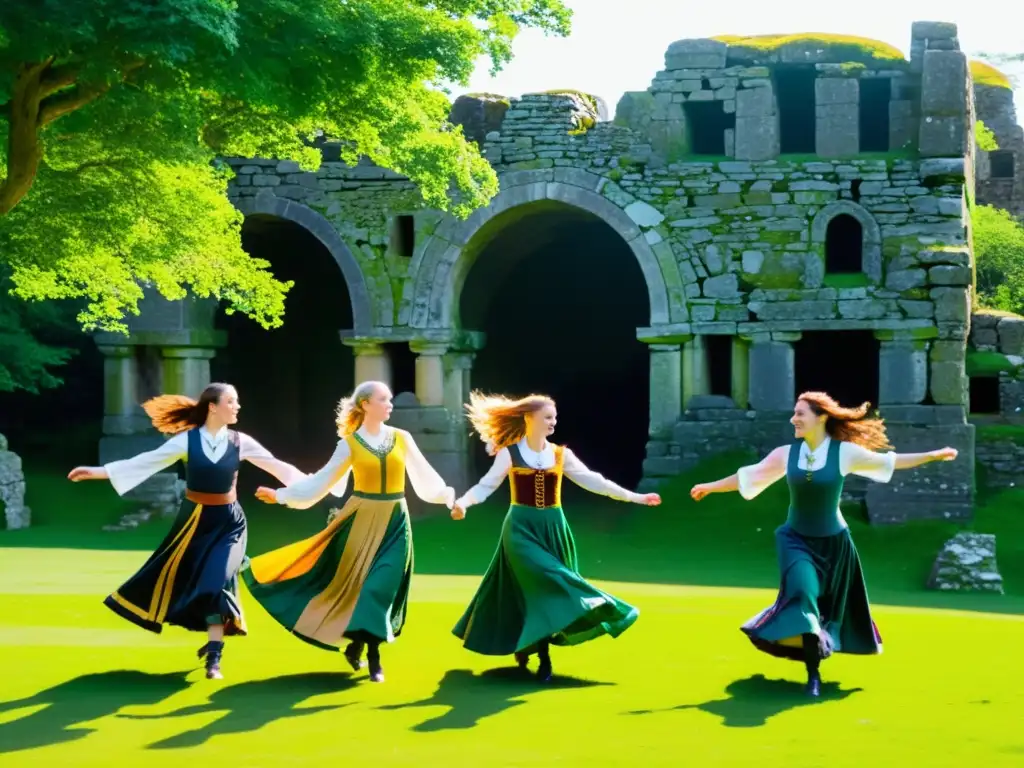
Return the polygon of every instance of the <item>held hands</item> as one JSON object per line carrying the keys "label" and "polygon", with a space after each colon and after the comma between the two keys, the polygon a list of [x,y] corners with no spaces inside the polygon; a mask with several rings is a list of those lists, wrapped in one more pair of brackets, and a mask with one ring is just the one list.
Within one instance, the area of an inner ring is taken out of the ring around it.
{"label": "held hands", "polygon": [[692,499],[697,502],[700,501],[712,492],[712,490],[709,484],[697,484],[691,488],[690,494]]}
{"label": "held hands", "polygon": [[265,503],[274,504],[278,503],[276,490],[262,486],[257,488],[255,495],[257,499]]}
{"label": "held hands", "polygon": [[930,452],[930,454],[933,461],[949,461],[957,459],[958,451],[954,448],[950,447],[946,447]]}
{"label": "held hands", "polygon": [[466,514],[465,508],[455,503],[450,509],[450,513],[453,520],[461,520],[465,518]]}
{"label": "held hands", "polygon": [[96,480],[105,478],[101,467],[85,467],[83,466],[72,469],[66,477],[73,482],[79,482],[85,480]]}

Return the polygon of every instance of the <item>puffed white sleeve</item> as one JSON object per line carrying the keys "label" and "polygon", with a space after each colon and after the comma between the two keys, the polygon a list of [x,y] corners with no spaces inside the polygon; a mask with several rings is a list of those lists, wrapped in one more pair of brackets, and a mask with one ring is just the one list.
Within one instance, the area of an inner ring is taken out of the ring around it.
{"label": "puffed white sleeve", "polygon": [[492,466],[482,478],[460,498],[454,503],[464,509],[484,501],[502,484],[512,465],[511,455],[507,448],[502,448],[495,456]]}
{"label": "puffed white sleeve", "polygon": [[643,499],[642,495],[623,488],[599,473],[589,469],[569,448],[564,448],[564,460],[563,471],[565,476],[581,487],[593,493],[628,502],[639,502]]}
{"label": "puffed white sleeve", "polygon": [[188,446],[188,439],[186,431],[171,437],[158,447],[130,458],[111,462],[104,466],[112,486],[119,495],[123,495],[157,473],[171,466],[176,462],[187,458]]}
{"label": "puffed white sleeve", "polygon": [[763,459],[759,463],[742,467],[737,472],[737,485],[739,494],[746,500],[752,500],[767,488],[785,476],[789,458],[790,446],[780,446],[772,451]]}
{"label": "puffed white sleeve", "polygon": [[429,463],[420,450],[411,435],[407,431],[402,431],[402,435],[405,446],[406,471],[414,491],[419,498],[428,503],[442,504],[449,508],[453,505],[455,497],[454,489],[446,484],[444,480]]}
{"label": "puffed white sleeve", "polygon": [[895,470],[896,462],[896,453],[891,451],[884,453],[873,451],[855,443],[842,442],[840,446],[840,467],[842,475],[854,474],[864,477],[876,482],[885,483],[890,481]]}
{"label": "puffed white sleeve", "polygon": [[307,477],[306,473],[302,472],[292,465],[277,458],[252,437],[243,433],[239,433],[240,458],[251,463],[274,477],[287,487]]}
{"label": "puffed white sleeve", "polygon": [[351,453],[346,439],[340,439],[328,463],[315,473],[276,491],[277,502],[296,509],[306,509],[314,505],[335,488],[344,489],[351,466]]}

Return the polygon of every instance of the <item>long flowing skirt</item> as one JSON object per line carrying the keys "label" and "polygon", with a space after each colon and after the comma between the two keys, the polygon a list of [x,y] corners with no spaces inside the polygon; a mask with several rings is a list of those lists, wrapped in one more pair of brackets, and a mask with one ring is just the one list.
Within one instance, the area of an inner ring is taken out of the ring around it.
{"label": "long flowing skirt", "polygon": [[871,655],[882,653],[882,640],[872,617],[860,558],[849,530],[827,537],[809,537],[801,535],[786,524],[776,530],[776,542],[781,578],[780,589],[775,603],[755,616],[741,627],[756,647],[774,656],[803,661],[802,634],[817,633],[822,640],[823,656],[839,653]]}
{"label": "long flowing skirt", "polygon": [[353,496],[323,531],[311,537],[252,558],[241,574],[253,597],[283,626],[301,639],[325,650],[339,650],[344,638],[392,641],[399,636],[406,621],[409,589],[413,567],[413,544],[407,504],[402,496]]}
{"label": "long flowing skirt", "polygon": [[136,574],[105,599],[105,605],[119,615],[145,629],[160,634],[164,624],[176,625],[191,631],[205,632],[210,624],[224,624],[225,635],[246,635],[246,628],[238,592],[238,574],[245,558],[247,527],[245,515],[239,504],[204,506],[185,499],[170,530],[160,545]]}
{"label": "long flowing skirt", "polygon": [[562,509],[558,507],[542,509],[512,504],[505,518],[498,548],[474,597],[453,631],[467,649],[484,655],[505,655],[517,652],[531,652],[545,639],[555,645],[576,645],[606,634],[616,638],[637,620],[639,613],[637,609],[594,587],[580,575],[574,539]]}

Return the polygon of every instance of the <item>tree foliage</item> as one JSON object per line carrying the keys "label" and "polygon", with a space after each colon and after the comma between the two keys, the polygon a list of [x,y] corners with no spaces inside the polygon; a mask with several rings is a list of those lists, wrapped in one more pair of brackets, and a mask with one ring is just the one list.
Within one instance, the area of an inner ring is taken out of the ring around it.
{"label": "tree foliage", "polygon": [[231,171],[218,166],[217,157],[244,156],[295,160],[304,170],[316,170],[321,157],[310,143],[321,134],[342,142],[344,160],[354,163],[360,156],[408,176],[419,188],[426,204],[465,216],[498,192],[494,170],[447,120],[450,102],[438,86],[446,82],[465,83],[480,56],[488,56],[495,71],[510,60],[512,40],[524,26],[565,35],[571,13],[556,0],[63,0],[8,0],[0,5],[0,257],[11,267],[16,296],[27,300],[85,298],[79,320],[85,328],[119,329],[125,312],[137,312],[142,283],[151,283],[171,300],[190,293],[221,298],[269,328],[280,324],[288,285],[274,279],[263,262],[249,258],[241,249],[239,216],[224,196]]}
{"label": "tree foliage", "polygon": [[1024,225],[1004,210],[987,205],[974,207],[972,214],[972,223],[979,303],[987,307],[1024,315]]}

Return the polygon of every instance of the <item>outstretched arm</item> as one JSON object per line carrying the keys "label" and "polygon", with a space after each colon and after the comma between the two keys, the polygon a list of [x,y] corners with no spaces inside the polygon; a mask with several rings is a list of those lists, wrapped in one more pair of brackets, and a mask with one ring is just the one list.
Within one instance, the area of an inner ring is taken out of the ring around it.
{"label": "outstretched arm", "polygon": [[118,494],[123,495],[160,471],[187,457],[187,433],[180,433],[168,439],[159,447],[127,459],[111,462],[101,467],[77,467],[69,473],[68,478],[75,482],[92,479],[108,479]]}
{"label": "outstretched arm", "polygon": [[406,470],[411,484],[416,495],[425,502],[444,505],[450,509],[453,505],[455,497],[454,489],[446,484],[444,480],[428,462],[409,433],[403,430],[401,434],[406,447]]}
{"label": "outstretched arm", "polygon": [[564,475],[581,487],[593,493],[606,496],[617,500],[642,504],[655,504],[660,503],[660,497],[656,494],[641,494],[625,489],[597,472],[590,469],[568,448],[564,448],[564,464],[563,469]]}
{"label": "outstretched arm", "polygon": [[930,452],[901,454],[893,452],[877,452],[853,443],[844,442],[841,447],[841,466],[843,474],[856,474],[877,482],[886,483],[890,481],[895,470],[912,468],[935,461],[948,461],[956,458],[957,451],[949,447]]}
{"label": "outstretched arm", "polygon": [[511,456],[507,448],[502,448],[496,455],[491,468],[477,483],[458,499],[454,502],[453,515],[457,519],[464,515],[466,509],[470,506],[481,503],[485,500],[502,484],[512,465]]}
{"label": "outstretched arm", "polygon": [[758,464],[742,467],[734,474],[714,482],[695,485],[691,490],[691,496],[695,501],[699,501],[709,494],[738,491],[745,500],[753,499],[765,489],[785,476],[790,447],[782,446],[773,450]]}
{"label": "outstretched arm", "polygon": [[335,451],[327,464],[314,474],[303,478],[285,488],[276,490],[261,488],[257,490],[257,497],[264,501],[282,504],[297,509],[306,509],[314,505],[335,487],[343,489],[351,466],[351,457],[347,441],[343,439],[338,441]]}
{"label": "outstretched arm", "polygon": [[306,473],[302,472],[292,465],[277,458],[253,438],[243,433],[239,433],[240,447],[240,458],[251,463],[274,477],[286,487],[307,477]]}

